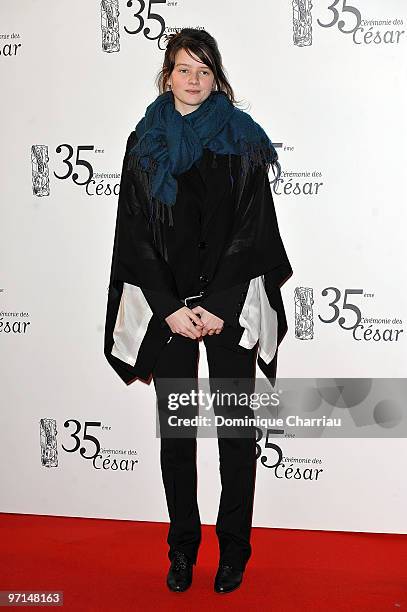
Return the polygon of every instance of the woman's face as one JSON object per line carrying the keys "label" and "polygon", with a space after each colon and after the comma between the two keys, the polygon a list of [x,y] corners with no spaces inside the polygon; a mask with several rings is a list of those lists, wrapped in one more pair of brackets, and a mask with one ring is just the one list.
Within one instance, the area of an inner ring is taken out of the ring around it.
{"label": "woman's face", "polygon": [[174,97],[175,108],[183,115],[187,114],[197,109],[210,94],[214,88],[215,82],[214,75],[210,68],[203,64],[191,51],[192,58],[185,49],[180,49],[176,55],[174,68],[168,80],[172,90]]}

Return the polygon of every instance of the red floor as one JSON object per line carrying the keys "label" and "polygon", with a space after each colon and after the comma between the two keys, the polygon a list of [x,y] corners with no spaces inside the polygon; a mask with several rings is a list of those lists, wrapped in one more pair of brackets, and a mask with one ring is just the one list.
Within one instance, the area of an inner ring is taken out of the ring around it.
{"label": "red floor", "polygon": [[235,610],[258,610],[263,612],[368,611],[407,610],[407,536],[399,535],[253,528],[253,555],[247,567],[242,586],[234,593],[223,595],[213,593],[213,580],[216,570],[218,549],[214,526],[203,526],[203,537],[192,587],[185,593],[172,593],[166,587],[165,578],[169,565],[166,540],[168,524],[9,514],[0,514],[1,559],[0,590],[59,590],[64,592],[64,605],[60,609],[68,612],[160,611],[224,610],[230,605]]}

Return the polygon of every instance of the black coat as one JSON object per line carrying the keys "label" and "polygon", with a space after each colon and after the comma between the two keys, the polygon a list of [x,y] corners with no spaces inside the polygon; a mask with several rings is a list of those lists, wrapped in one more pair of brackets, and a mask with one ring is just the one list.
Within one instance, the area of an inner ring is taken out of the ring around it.
{"label": "black coat", "polygon": [[[206,148],[201,159],[186,172],[177,177],[178,187],[176,204],[172,207],[173,225],[168,224],[168,210],[163,205],[164,222],[157,218],[150,224],[150,206],[147,174],[133,165],[129,151],[138,139],[134,130],[128,138],[122,169],[105,324],[104,351],[107,360],[124,382],[128,385],[137,378],[149,380],[157,357],[173,333],[164,318],[184,305],[184,297],[202,294],[201,298],[188,306],[192,308],[198,304],[224,320],[224,327],[218,339],[234,350],[246,351],[238,343],[244,329],[239,323],[239,317],[251,279],[263,275],[268,300],[277,313],[278,327],[278,346],[288,329],[280,288],[293,272],[280,237],[267,170],[262,166],[243,169],[240,156],[215,154]],[[139,335],[136,357],[112,355],[113,335],[124,288],[137,291],[133,307],[143,312],[128,312],[127,302],[123,301],[123,309],[130,321],[137,319],[135,336]],[[274,386],[278,349],[269,365],[259,356],[256,362]]]}

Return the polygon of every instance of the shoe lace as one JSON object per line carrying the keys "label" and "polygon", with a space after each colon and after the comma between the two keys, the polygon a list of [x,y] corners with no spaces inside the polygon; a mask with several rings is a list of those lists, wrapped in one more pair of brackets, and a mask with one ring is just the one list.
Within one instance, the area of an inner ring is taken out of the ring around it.
{"label": "shoe lace", "polygon": [[186,569],[188,561],[186,556],[185,554],[178,551],[177,550],[174,554],[174,569],[175,571],[184,570]]}
{"label": "shoe lace", "polygon": [[233,567],[227,564],[220,564],[220,569],[223,575],[230,573],[233,569]]}

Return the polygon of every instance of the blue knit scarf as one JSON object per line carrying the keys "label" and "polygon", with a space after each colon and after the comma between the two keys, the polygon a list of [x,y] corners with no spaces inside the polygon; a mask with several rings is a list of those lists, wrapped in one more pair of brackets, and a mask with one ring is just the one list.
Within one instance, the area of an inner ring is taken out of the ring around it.
{"label": "blue knit scarf", "polygon": [[[216,154],[228,155],[232,154],[242,156],[243,171],[250,166],[262,164],[269,170],[270,165],[277,167],[276,181],[280,175],[281,170],[276,150],[262,127],[253,120],[249,114],[235,107],[224,92],[213,91],[197,109],[183,116],[175,107],[173,91],[166,91],[158,96],[147,108],[144,116],[136,126],[137,143],[129,152],[130,164],[149,173],[148,185],[151,207],[154,203],[163,210],[165,205],[169,211],[176,201],[177,195],[177,176],[187,171],[203,155],[203,149],[207,148]],[[173,217],[170,213],[170,226]]]}

